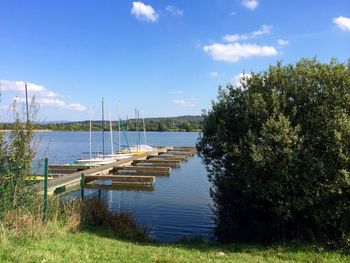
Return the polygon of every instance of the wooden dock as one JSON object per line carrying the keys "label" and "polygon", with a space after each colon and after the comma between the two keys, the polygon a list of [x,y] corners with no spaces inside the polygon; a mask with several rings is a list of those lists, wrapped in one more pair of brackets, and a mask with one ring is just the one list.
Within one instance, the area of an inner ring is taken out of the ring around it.
{"label": "wooden dock", "polygon": [[49,173],[54,176],[54,179],[48,181],[48,191],[50,195],[58,189],[80,186],[82,172],[84,173],[85,183],[87,188],[94,188],[94,183],[103,181],[106,182],[110,182],[111,186],[108,186],[108,189],[113,188],[116,184],[118,189],[124,187],[129,188],[143,188],[143,186],[154,186],[156,176],[169,176],[172,168],[180,166],[181,162],[186,161],[188,157],[194,155],[196,151],[194,147],[180,147],[164,146],[166,147],[161,147],[156,150],[137,155],[108,164],[96,167],[82,166],[73,166],[53,164],[49,165]]}
{"label": "wooden dock", "polygon": [[112,174],[121,175],[144,175],[163,176],[170,175],[171,168],[170,167],[166,167],[144,166],[135,166],[129,165],[131,166],[115,166],[112,171]]}
{"label": "wooden dock", "polygon": [[154,176],[145,176],[139,175],[135,176],[123,175],[117,175],[119,176],[113,175],[89,175],[84,177],[86,182],[94,181],[98,180],[99,181],[109,181],[116,183],[124,183],[143,184],[152,184],[156,181]]}
{"label": "wooden dock", "polygon": [[153,167],[151,166],[166,167],[179,167],[181,162],[176,160],[164,160],[150,159],[147,159],[143,160],[134,160],[132,163],[132,165],[138,166],[139,164],[142,165],[147,165]]}

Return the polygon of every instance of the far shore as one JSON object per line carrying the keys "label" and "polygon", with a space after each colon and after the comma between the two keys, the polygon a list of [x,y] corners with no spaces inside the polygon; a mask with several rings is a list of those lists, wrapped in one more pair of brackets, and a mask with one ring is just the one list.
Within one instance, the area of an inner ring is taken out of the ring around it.
{"label": "far shore", "polygon": [[[53,132],[51,131],[60,132],[90,132],[87,130],[59,130],[41,129],[36,129],[38,130],[34,130],[34,132]],[[146,131],[149,132],[201,132],[201,130],[186,131],[176,130],[170,130],[168,131]],[[9,129],[5,130],[1,130],[0,128],[0,133],[8,132],[12,132],[14,130]],[[101,130],[95,130],[92,132],[96,132]],[[107,131],[106,129],[105,132]]]}
{"label": "far shore", "polygon": [[[39,130],[34,130],[34,132],[49,132],[53,130],[45,129],[37,129]],[[11,132],[14,130],[9,130],[11,129],[7,130],[0,130],[0,132]]]}

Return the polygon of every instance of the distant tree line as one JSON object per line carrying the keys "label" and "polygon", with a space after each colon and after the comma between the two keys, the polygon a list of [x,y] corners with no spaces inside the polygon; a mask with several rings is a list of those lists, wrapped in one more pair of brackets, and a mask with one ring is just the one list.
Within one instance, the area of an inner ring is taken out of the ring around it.
{"label": "distant tree line", "polygon": [[[149,118],[145,119],[145,127],[146,131],[183,131],[187,132],[196,131],[200,131],[202,128],[202,116],[180,116],[182,117],[159,118]],[[80,122],[44,123],[40,123],[36,125],[36,129],[45,129],[57,131],[89,131],[89,121],[82,121]],[[139,120],[137,124],[135,119],[131,119],[123,121],[124,129],[127,131],[135,131],[136,129],[143,130],[143,125],[142,120]],[[102,130],[102,126],[101,121],[92,121],[92,131],[98,131]],[[0,130],[10,130],[15,126],[11,123],[0,123]],[[113,130],[118,130],[119,125],[118,121],[112,121],[112,126]],[[104,130],[109,131],[109,121],[105,121]]]}

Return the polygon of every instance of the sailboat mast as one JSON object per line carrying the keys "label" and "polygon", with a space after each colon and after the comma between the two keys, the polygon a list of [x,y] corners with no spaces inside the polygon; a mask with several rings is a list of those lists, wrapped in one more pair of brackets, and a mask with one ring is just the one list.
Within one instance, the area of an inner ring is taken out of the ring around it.
{"label": "sailboat mast", "polygon": [[[141,128],[139,128],[138,133],[138,137],[139,147],[141,151],[141,137],[140,136]],[[139,109],[137,110],[138,118],[137,116],[138,120],[138,124],[140,121],[140,113]]]}
{"label": "sailboat mast", "polygon": [[118,102],[118,128],[119,132],[118,137],[118,150],[121,151],[121,127],[120,120],[121,122],[120,111],[120,102]]}
{"label": "sailboat mast", "polygon": [[111,152],[112,156],[114,154],[113,141],[113,133],[112,128],[111,113],[111,109],[109,113],[109,117],[110,121],[109,119],[110,129],[110,138],[111,148]]}
{"label": "sailboat mast", "polygon": [[146,136],[145,119],[144,121],[144,110],[142,113],[143,126],[144,136],[144,144],[147,145]]}
{"label": "sailboat mast", "polygon": [[89,110],[89,158],[91,162],[92,154],[92,122],[91,118],[92,120],[91,104],[90,103]]}
{"label": "sailboat mast", "polygon": [[103,160],[105,157],[105,152],[104,137],[104,98],[102,98],[102,124],[101,122],[102,130],[102,148]]}
{"label": "sailboat mast", "polygon": [[139,151],[139,147],[138,136],[138,129],[137,114],[137,108],[135,108],[135,124],[136,138],[137,151]]}

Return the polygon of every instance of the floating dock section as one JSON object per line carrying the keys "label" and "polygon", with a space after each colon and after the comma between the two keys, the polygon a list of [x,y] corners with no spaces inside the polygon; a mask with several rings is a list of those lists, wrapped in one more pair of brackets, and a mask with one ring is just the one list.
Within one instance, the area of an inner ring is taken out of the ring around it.
{"label": "floating dock section", "polygon": [[75,187],[81,183],[82,174],[84,174],[84,188],[93,188],[98,187],[102,189],[144,189],[147,187],[153,187],[157,176],[169,176],[172,169],[180,166],[183,161],[185,161],[196,153],[195,147],[177,147],[167,146],[157,148],[157,150],[148,152],[114,162],[109,164],[103,165],[97,167],[87,166],[64,165],[54,164],[49,165],[49,173],[54,179],[48,181],[48,192],[51,194],[58,190],[65,189],[71,187]]}

